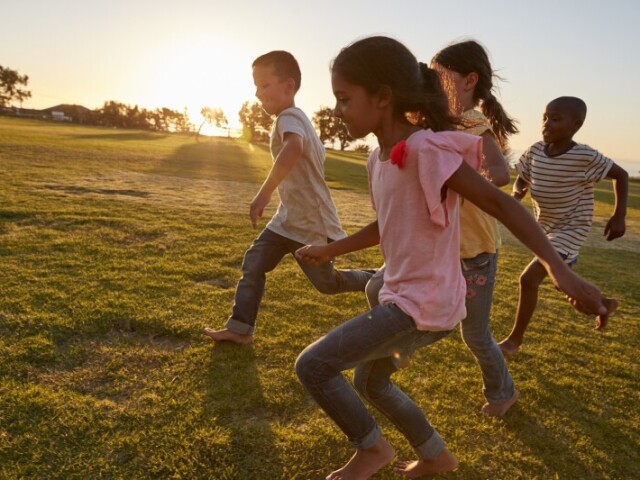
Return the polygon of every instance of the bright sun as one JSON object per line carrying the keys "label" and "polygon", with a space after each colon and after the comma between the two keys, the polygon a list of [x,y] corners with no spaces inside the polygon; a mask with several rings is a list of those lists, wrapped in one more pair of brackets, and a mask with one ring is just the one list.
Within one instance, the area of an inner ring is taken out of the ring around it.
{"label": "bright sun", "polygon": [[[232,128],[239,127],[238,112],[243,102],[249,100],[254,100],[254,88],[251,75],[251,56],[238,46],[228,45],[211,38],[191,38],[160,47],[151,52],[146,62],[144,77],[151,80],[142,93],[140,103],[150,108],[167,107],[179,110],[187,107],[190,118],[197,128],[202,121],[200,111],[203,107],[222,108]],[[207,134],[215,133],[206,125],[201,132]]]}

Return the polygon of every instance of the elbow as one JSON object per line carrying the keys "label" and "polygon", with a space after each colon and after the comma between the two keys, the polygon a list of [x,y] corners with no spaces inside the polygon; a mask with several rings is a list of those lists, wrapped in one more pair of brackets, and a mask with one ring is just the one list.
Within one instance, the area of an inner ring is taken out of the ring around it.
{"label": "elbow", "polygon": [[508,171],[504,171],[506,172],[500,172],[494,176],[492,176],[492,182],[495,186],[500,187],[504,186],[508,184],[510,180],[510,177]]}

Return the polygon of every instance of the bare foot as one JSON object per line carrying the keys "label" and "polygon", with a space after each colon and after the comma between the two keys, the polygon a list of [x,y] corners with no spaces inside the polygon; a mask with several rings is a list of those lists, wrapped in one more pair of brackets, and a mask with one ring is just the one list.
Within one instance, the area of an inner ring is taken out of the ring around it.
{"label": "bare foot", "polygon": [[507,359],[509,359],[515,355],[519,349],[520,345],[509,338],[505,338],[502,342],[498,343],[498,345],[502,352],[504,357]]}
{"label": "bare foot", "polygon": [[494,417],[501,417],[505,415],[510,408],[518,399],[520,395],[518,390],[514,389],[513,396],[509,399],[502,402],[496,403],[485,403],[481,410],[484,415]]}
{"label": "bare foot", "polygon": [[216,342],[223,341],[227,341],[243,345],[248,345],[252,344],[253,340],[253,336],[240,334],[233,332],[225,328],[221,330],[216,331],[208,327],[204,329],[203,334],[211,338]]}
{"label": "bare foot", "polygon": [[341,468],[333,472],[325,478],[328,480],[364,480],[368,479],[385,466],[394,458],[395,452],[392,446],[382,437],[381,440],[372,447],[366,450],[357,450],[348,462]]}
{"label": "bare foot", "polygon": [[601,331],[607,326],[610,314],[612,314],[618,307],[618,301],[614,299],[603,298],[603,303],[607,309],[607,312],[608,313],[596,316],[595,323],[595,329]]}
{"label": "bare foot", "polygon": [[458,464],[458,459],[448,449],[444,448],[434,459],[428,460],[422,460],[398,462],[394,467],[394,471],[409,478],[418,478],[423,476],[449,472],[454,470]]}

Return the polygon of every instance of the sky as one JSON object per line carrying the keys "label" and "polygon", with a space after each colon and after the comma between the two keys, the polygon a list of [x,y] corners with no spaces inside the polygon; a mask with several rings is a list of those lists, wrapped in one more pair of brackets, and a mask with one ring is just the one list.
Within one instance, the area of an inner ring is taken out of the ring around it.
{"label": "sky", "polygon": [[0,65],[28,75],[32,97],[23,103],[23,108],[46,108],[62,103],[79,104],[94,109],[111,100],[152,109],[163,106],[181,110],[186,106],[195,123],[199,122],[199,110],[205,106],[222,108],[232,125],[238,125],[238,111],[245,100],[255,101],[250,65],[255,57],[274,49],[288,50],[298,58],[302,72],[302,86],[295,103],[310,116],[322,106],[334,106],[328,67],[341,48],[358,39],[372,35],[388,35],[402,42],[422,61],[428,62],[439,49],[454,41],[471,38],[480,41],[489,52],[493,67],[504,80],[498,82],[497,96],[507,111],[520,122],[520,134],[511,138],[511,145],[516,154],[541,138],[541,118],[546,104],[555,97],[569,95],[582,97],[589,107],[586,122],[574,139],[593,146],[635,175],[640,170],[639,95],[635,90],[640,74],[640,3],[636,0],[499,0],[395,1],[329,0],[309,2],[240,0],[0,0]]}

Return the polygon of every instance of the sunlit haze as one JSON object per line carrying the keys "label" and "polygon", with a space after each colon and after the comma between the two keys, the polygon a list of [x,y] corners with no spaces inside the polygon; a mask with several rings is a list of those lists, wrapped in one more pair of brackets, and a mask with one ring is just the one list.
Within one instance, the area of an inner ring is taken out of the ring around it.
{"label": "sunlit haze", "polygon": [[635,50],[640,46],[640,3],[633,1],[474,1],[464,0],[448,2],[400,0],[381,4],[361,1],[287,2],[276,0],[270,2],[201,0],[169,1],[118,0],[105,2],[90,0],[3,0],[0,10],[3,25],[0,31],[0,64],[28,75],[32,98],[24,102],[24,108],[46,108],[62,103],[79,104],[94,109],[111,100],[147,108],[167,107],[180,110],[186,107],[194,124],[200,123],[199,111],[205,106],[222,108],[233,127],[238,125],[238,111],[245,100],[254,101],[250,62],[259,55],[273,49],[288,49],[298,58],[304,79],[296,103],[311,116],[319,107],[333,104],[329,73],[330,62],[343,46],[366,35],[385,34],[404,42],[422,61],[429,61],[433,54],[451,41],[471,37],[481,42],[489,50],[495,70],[508,81],[500,83],[499,97],[508,112],[520,121],[521,134],[512,139],[513,150],[519,152],[540,138],[540,120],[546,102],[560,95],[582,96],[588,106],[587,121],[575,140],[587,143],[624,165],[634,175],[640,167],[626,162],[640,161],[640,137],[637,133],[637,114],[640,102],[634,86],[640,73],[640,59]]}

